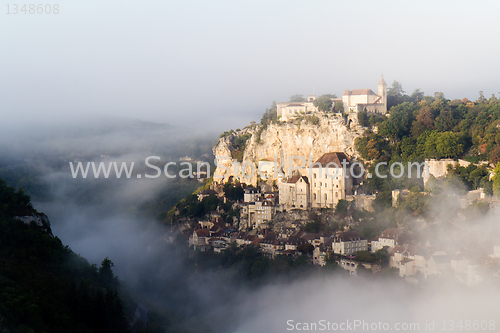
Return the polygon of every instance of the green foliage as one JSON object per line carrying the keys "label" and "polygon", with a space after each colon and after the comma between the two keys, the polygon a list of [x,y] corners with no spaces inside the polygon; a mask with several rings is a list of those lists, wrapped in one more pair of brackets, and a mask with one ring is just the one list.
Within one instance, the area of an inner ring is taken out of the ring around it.
{"label": "green foliage", "polygon": [[261,125],[257,131],[256,134],[256,142],[259,143],[261,142],[261,135],[263,131],[267,128],[269,124],[273,123],[277,123],[278,120],[277,115],[277,110],[276,103],[274,100],[273,103],[271,107],[266,109],[266,111],[263,115],[261,119]]}
{"label": "green foliage", "polygon": [[479,188],[490,189],[492,185],[489,179],[489,172],[485,165],[477,166],[473,164],[468,165],[470,166],[465,167],[457,165],[448,169],[448,173],[447,178],[450,179],[454,177],[458,177],[466,187],[467,190],[475,190]]}
{"label": "green foliage", "polygon": [[365,110],[358,112],[357,116],[358,122],[361,126],[367,127],[371,124],[370,123],[367,111]]}
{"label": "green foliage", "polygon": [[443,133],[432,132],[427,139],[425,146],[425,151],[426,155],[432,157],[440,159],[441,158],[456,158],[463,153],[463,146],[460,142],[460,138],[459,134],[451,132],[441,132]]}
{"label": "green foliage", "polygon": [[125,318],[122,302],[117,292],[119,285],[118,281],[111,271],[112,263],[107,257],[99,270],[63,245],[59,239],[33,225],[29,226],[13,218],[19,214],[34,213],[28,198],[21,192],[16,192],[0,180],[0,193],[3,203],[0,207],[0,328],[11,332],[128,332],[128,325]]}
{"label": "green foliage", "polygon": [[305,226],[304,230],[309,233],[318,233],[320,229],[320,225],[318,222],[312,221],[313,222],[308,222]]}
{"label": "green foliage", "polygon": [[223,138],[228,136],[234,133],[234,132],[232,129],[228,131],[224,131],[220,136],[220,138]]}
{"label": "green foliage", "polygon": [[320,121],[320,120],[317,116],[313,115],[312,116],[308,116],[306,117],[306,121],[314,125],[318,125]]}
{"label": "green foliage", "polygon": [[215,211],[219,205],[222,205],[223,201],[214,194],[212,194],[206,197],[200,202],[196,194],[190,194],[184,199],[179,202],[176,206],[178,213],[178,217],[202,217],[211,212]]}
{"label": "green foliage", "polygon": [[295,94],[291,96],[290,97],[290,102],[304,102],[307,100],[302,96],[304,95],[299,94]]}
{"label": "green foliage", "polygon": [[235,138],[232,144],[233,145],[233,149],[231,151],[232,157],[238,161],[242,161],[245,148],[246,148],[246,144],[248,140],[251,136],[251,134],[245,134]]}
{"label": "green foliage", "polygon": [[226,183],[223,188],[224,193],[226,198],[233,201],[238,201],[243,199],[244,197],[244,191],[240,184],[235,185],[231,183]]}
{"label": "green foliage", "polygon": [[357,251],[354,260],[361,262],[366,262],[371,263],[376,261],[376,259],[375,255],[368,251]]}
{"label": "green foliage", "polygon": [[331,95],[323,95],[317,98],[313,101],[313,105],[318,108],[319,111],[330,111],[332,107],[332,101],[330,97],[329,96]]}
{"label": "green foliage", "polygon": [[300,244],[297,246],[297,250],[301,252],[301,253],[305,255],[306,254],[312,254],[314,250],[314,246],[312,244],[308,243],[302,243],[304,244]]}
{"label": "green foliage", "polygon": [[409,135],[410,133],[412,122],[414,118],[413,114],[415,110],[415,106],[414,103],[406,102],[405,103],[395,106],[391,109],[389,118],[379,126],[379,133],[384,136],[388,137],[393,143],[400,140],[404,137]]}
{"label": "green foliage", "polygon": [[337,113],[344,113],[344,107],[342,102],[338,101],[336,103],[335,101],[334,108],[334,112]]}
{"label": "green foliage", "polygon": [[495,168],[493,172],[494,172],[494,175],[492,179],[493,183],[493,192],[495,196],[500,197],[500,163],[498,163]]}
{"label": "green foliage", "polygon": [[[405,95],[400,83],[395,82],[389,92],[395,102],[390,110],[390,116],[379,121],[377,134],[367,130],[363,136],[356,139],[355,146],[364,160],[369,162],[368,167],[373,176],[373,165],[379,162],[386,162],[390,165],[395,162],[422,162],[426,159],[463,158],[475,163],[489,159],[493,163],[500,161],[500,102],[495,98],[487,100],[481,98],[474,103],[467,101],[454,100],[450,101],[445,99],[442,93],[438,93],[433,96],[425,96],[419,91],[414,92],[411,96]],[[485,180],[486,170],[467,169],[467,177],[462,172],[449,180],[445,186],[457,186],[464,189],[483,187],[486,193],[492,193],[492,183]],[[380,199],[378,203],[386,205],[390,202],[387,192],[395,188],[411,188],[412,182],[389,178],[379,179],[375,176],[371,179],[367,179],[367,188],[372,191],[378,191]],[[414,211],[421,211],[419,199],[410,205]],[[359,117],[360,122],[365,123],[366,119],[364,114],[360,112]],[[388,174],[387,167],[381,167],[382,173]],[[459,185],[460,180],[465,181],[465,186]]]}
{"label": "green foliage", "polygon": [[344,216],[347,215],[349,209],[350,203],[347,201],[343,199],[340,199],[337,204],[335,209],[335,213],[338,215]]}

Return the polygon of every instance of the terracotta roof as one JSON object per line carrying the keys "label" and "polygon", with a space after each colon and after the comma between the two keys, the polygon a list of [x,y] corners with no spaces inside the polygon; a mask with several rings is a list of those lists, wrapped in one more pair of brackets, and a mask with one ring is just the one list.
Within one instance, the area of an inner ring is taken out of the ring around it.
{"label": "terracotta roof", "polygon": [[364,240],[365,240],[365,238],[361,236],[361,235],[354,231],[347,231],[349,232],[344,232],[339,235],[336,238],[335,236],[335,240],[344,241]]}
{"label": "terracotta roof", "polygon": [[261,238],[256,238],[256,239],[252,241],[251,245],[256,245],[260,243],[263,239]]}
{"label": "terracotta roof", "polygon": [[371,90],[372,89],[354,89],[352,90],[346,90],[343,95],[378,95]]}
{"label": "terracotta roof", "polygon": [[389,228],[385,230],[382,233],[379,237],[379,238],[394,239],[396,240],[402,232],[402,230],[395,228]]}
{"label": "terracotta roof", "polygon": [[210,230],[208,229],[198,229],[200,230],[196,230],[196,233],[198,237],[205,237],[209,236]]}
{"label": "terracotta roof", "polygon": [[349,159],[345,153],[341,152],[332,152],[330,153],[326,153],[321,156],[313,165],[313,168],[318,168],[320,167],[316,164],[319,163],[322,167],[326,167],[328,163],[332,163],[331,162],[335,163],[338,167],[342,167],[342,162],[347,160],[348,166],[350,162]]}
{"label": "terracotta roof", "polygon": [[314,233],[308,233],[310,234],[303,235],[302,238],[308,240],[308,241],[316,239],[319,239],[319,235]]}
{"label": "terracotta roof", "polygon": [[394,255],[396,253],[401,253],[405,252],[406,248],[403,246],[396,246],[392,251],[391,255]]}

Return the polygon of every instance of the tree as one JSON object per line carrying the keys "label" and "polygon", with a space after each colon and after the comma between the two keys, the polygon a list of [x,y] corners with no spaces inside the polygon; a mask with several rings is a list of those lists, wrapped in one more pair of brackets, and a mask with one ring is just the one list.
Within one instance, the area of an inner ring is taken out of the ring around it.
{"label": "tree", "polygon": [[463,146],[460,142],[459,134],[451,132],[444,132],[439,134],[437,143],[436,148],[440,158],[455,158],[463,153]]}
{"label": "tree", "polygon": [[406,100],[408,99],[402,87],[401,83],[394,81],[391,87],[387,89],[387,97],[388,109],[391,109],[392,107],[402,103]]}
{"label": "tree", "polygon": [[102,261],[101,266],[99,269],[99,279],[103,287],[115,289],[118,287],[118,280],[114,275],[112,269],[114,265],[112,261],[107,257]]}
{"label": "tree", "polygon": [[433,130],[434,128],[434,119],[431,108],[429,106],[425,106],[420,109],[415,121],[413,123],[411,133],[412,131],[412,136],[417,137],[421,135],[425,130]]}
{"label": "tree", "polygon": [[326,95],[323,95],[317,98],[313,101],[313,105],[318,108],[319,111],[330,111],[332,107],[332,102],[331,98]]}
{"label": "tree", "polygon": [[380,249],[373,254],[376,259],[381,266],[387,266],[389,262],[390,256],[390,255],[387,250],[388,249],[383,248],[381,249]]}
{"label": "tree", "polygon": [[490,158],[489,157],[490,163],[491,163],[495,165],[499,162],[500,162],[500,145],[496,147],[491,151]]}
{"label": "tree", "polygon": [[335,209],[335,213],[339,215],[346,215],[348,211],[349,206],[349,202],[343,199],[340,199],[337,204]]}
{"label": "tree", "polygon": [[411,96],[410,96],[413,102],[418,102],[418,101],[423,99],[424,95],[424,91],[423,93],[420,89],[415,89]]}
{"label": "tree", "polygon": [[362,126],[367,127],[370,125],[369,120],[368,114],[366,110],[364,110],[359,112],[358,111],[357,117],[358,119],[358,123]]}
{"label": "tree", "polygon": [[302,243],[304,244],[300,244],[297,246],[297,250],[301,252],[301,253],[305,255],[305,254],[309,254],[313,252],[314,250],[314,245],[313,245],[309,243]]}
{"label": "tree", "polygon": [[413,118],[413,113],[415,109],[414,103],[406,102],[392,108],[391,110],[390,117],[379,126],[379,130],[380,134],[385,136],[389,138],[392,142],[396,142],[402,138],[410,133],[411,126]]}
{"label": "tree", "polygon": [[339,113],[345,112],[344,111],[344,107],[342,102],[338,101],[336,103],[335,101],[334,108],[334,112]]}
{"label": "tree", "polygon": [[304,95],[299,94],[295,94],[290,97],[290,102],[304,102],[307,100],[302,96]]}
{"label": "tree", "polygon": [[497,164],[493,172],[494,172],[494,175],[492,179],[493,181],[493,193],[498,197],[500,197],[500,163],[497,163]]}
{"label": "tree", "polygon": [[391,87],[387,89],[387,95],[390,96],[398,98],[403,96],[405,92],[404,91],[401,84],[397,81],[393,81],[392,85]]}

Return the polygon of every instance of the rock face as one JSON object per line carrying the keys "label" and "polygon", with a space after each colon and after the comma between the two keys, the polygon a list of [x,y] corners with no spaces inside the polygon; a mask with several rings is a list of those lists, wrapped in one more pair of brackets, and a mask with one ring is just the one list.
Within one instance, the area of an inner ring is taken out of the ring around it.
{"label": "rock face", "polygon": [[[358,125],[354,115],[346,119],[338,114],[319,114],[315,120],[304,118],[298,118],[285,122],[272,123],[261,131],[259,141],[259,133],[260,125],[246,128],[220,139],[217,145],[212,149],[218,165],[214,173],[214,183],[224,183],[232,177],[248,184],[257,185],[259,162],[265,159],[278,162],[279,169],[272,172],[269,176],[270,181],[279,179],[279,171],[283,172],[285,176],[291,176],[291,166],[298,168],[305,162],[304,166],[298,171],[307,176],[305,168],[314,162],[326,152],[343,152],[351,158],[357,159],[358,154],[354,147],[354,140],[362,134],[365,128]],[[236,162],[232,159],[233,143],[235,138],[251,133],[251,137],[247,140],[243,155],[243,161]],[[303,157],[304,161],[291,157]]]}
{"label": "rock face", "polygon": [[16,218],[24,223],[29,225],[33,222],[39,227],[46,232],[52,236],[52,232],[50,226],[50,222],[48,218],[45,214],[41,213],[35,213],[35,214],[27,216],[17,216]]}

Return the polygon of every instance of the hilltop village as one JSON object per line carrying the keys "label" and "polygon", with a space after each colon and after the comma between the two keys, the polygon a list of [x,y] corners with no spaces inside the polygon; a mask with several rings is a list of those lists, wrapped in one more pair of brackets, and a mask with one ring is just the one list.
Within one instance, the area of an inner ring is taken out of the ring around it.
{"label": "hilltop village", "polygon": [[[375,135],[382,120],[389,119],[387,85],[382,77],[378,84],[377,94],[370,89],[345,90],[341,100],[331,95],[318,102],[316,96],[309,96],[301,101],[279,102],[275,104],[276,121],[265,121],[266,113],[260,125],[252,125],[240,130],[223,133],[219,142],[213,150],[216,157],[225,157],[205,186],[177,205],[171,213],[192,250],[222,253],[232,246],[239,248],[253,246],[269,257],[285,256],[295,258],[303,256],[319,267],[333,262],[355,276],[361,271],[376,274],[388,270],[413,283],[432,277],[452,276],[464,284],[472,286],[485,280],[500,278],[500,243],[490,238],[486,240],[482,226],[461,224],[467,211],[481,207],[493,210],[500,205],[498,197],[491,195],[491,190],[479,186],[491,184],[496,164],[485,161],[473,161],[456,158],[427,158],[417,171],[419,176],[410,180],[410,185],[382,192],[373,189],[370,164],[359,144],[368,135]],[[456,174],[459,170],[486,170],[477,186],[453,195],[452,200],[459,214],[456,220],[447,221],[457,229],[435,231],[436,223],[431,216],[418,213],[423,203],[441,198],[430,188]],[[404,211],[411,212],[400,220],[383,216],[386,211],[395,216]],[[355,164],[367,166],[368,173],[359,178],[359,169]],[[382,212],[379,206],[384,194],[389,205]],[[302,156],[310,162],[305,164],[294,156]],[[362,119],[369,116],[371,125]],[[472,245],[476,240],[480,246]]]}

